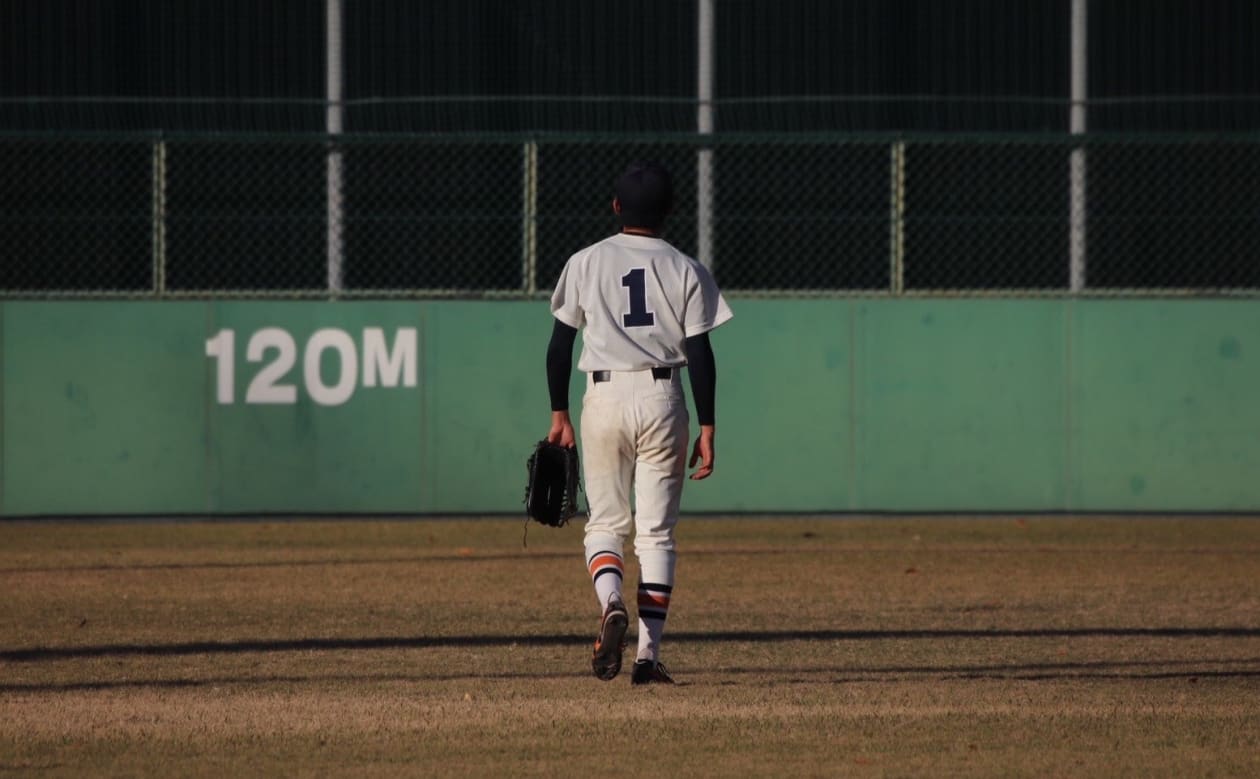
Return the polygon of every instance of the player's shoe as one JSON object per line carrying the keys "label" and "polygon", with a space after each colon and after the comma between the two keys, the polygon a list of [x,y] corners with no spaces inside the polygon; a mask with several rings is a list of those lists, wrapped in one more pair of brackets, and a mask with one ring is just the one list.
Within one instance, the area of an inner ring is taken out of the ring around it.
{"label": "player's shoe", "polygon": [[648,660],[637,660],[633,666],[631,680],[631,685],[660,684],[676,684],[662,663]]}
{"label": "player's shoe", "polygon": [[616,677],[621,669],[623,652],[626,646],[626,635],[629,623],[627,611],[621,599],[613,599],[608,605],[601,620],[599,632],[594,645],[592,660],[592,667],[594,675],[601,680],[608,681]]}

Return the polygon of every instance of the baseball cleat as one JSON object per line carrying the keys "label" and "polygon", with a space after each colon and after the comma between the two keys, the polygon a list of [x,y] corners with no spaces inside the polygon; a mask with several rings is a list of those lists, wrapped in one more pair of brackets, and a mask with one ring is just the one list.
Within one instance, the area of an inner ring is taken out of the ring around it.
{"label": "baseball cleat", "polygon": [[662,663],[646,660],[637,660],[633,666],[631,680],[631,685],[660,684],[676,684]]}
{"label": "baseball cleat", "polygon": [[619,600],[613,600],[608,605],[601,620],[599,632],[594,645],[592,660],[592,667],[594,675],[601,680],[608,681],[616,677],[621,669],[623,652],[626,646],[626,635],[628,628],[628,613],[623,603]]}

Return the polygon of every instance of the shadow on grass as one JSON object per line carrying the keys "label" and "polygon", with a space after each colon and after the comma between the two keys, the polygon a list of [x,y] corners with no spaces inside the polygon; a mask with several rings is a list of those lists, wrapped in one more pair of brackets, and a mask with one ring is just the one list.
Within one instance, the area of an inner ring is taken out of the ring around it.
{"label": "shadow on grass", "polygon": [[1024,680],[1028,681],[1081,679],[1116,680],[1202,679],[1215,678],[1260,678],[1260,658],[1204,658],[1191,660],[1113,661],[975,665],[905,666],[830,668],[723,668],[723,674],[761,676],[773,672],[787,676],[789,683],[810,681],[809,677],[821,674],[837,674],[831,683],[893,682],[928,676],[938,680]]}
{"label": "shadow on grass", "polygon": [[354,675],[336,674],[329,675],[315,674],[304,676],[288,675],[213,677],[177,679],[137,679],[73,682],[0,684],[0,693],[83,692],[129,689],[196,689],[246,685],[253,686],[263,685],[401,683],[412,683],[471,680],[509,680],[513,679],[530,680],[590,678],[589,671],[581,672],[576,670],[569,672],[548,672],[433,674],[377,674],[367,673]]}
{"label": "shadow on grass", "polygon": [[[584,634],[543,634],[539,635],[475,635],[270,639],[226,641],[203,641],[160,644],[111,644],[0,650],[0,662],[22,663],[81,658],[124,656],[180,656],[187,655],[397,649],[454,648],[488,648],[508,646],[562,646],[588,644],[591,636]],[[1260,627],[1168,627],[1160,628],[1081,628],[964,630],[959,629],[891,630],[815,630],[691,632],[683,631],[669,634],[670,641],[681,643],[767,643],[791,641],[852,641],[897,640],[1066,638],[1151,638],[1260,638]]]}
{"label": "shadow on grass", "polygon": [[135,571],[235,569],[329,567],[444,563],[457,562],[462,563],[570,559],[581,556],[569,552],[525,550],[511,553],[482,553],[370,557],[349,559],[262,560],[258,561],[165,563],[106,563],[98,564],[0,568],[0,575],[55,573],[86,573]]}
{"label": "shadow on grass", "polygon": [[[1134,681],[1224,679],[1260,678],[1260,657],[1155,661],[1114,661],[981,665],[807,667],[730,667],[690,671],[699,681],[680,681],[679,686],[738,686],[750,679],[774,679],[777,684],[838,684],[910,682],[927,678],[939,681],[955,680],[1044,681],[1084,680],[1125,680]],[[174,679],[138,679],[36,683],[0,683],[0,693],[36,693],[87,692],[132,689],[190,689],[269,685],[399,683],[406,684],[474,680],[509,680],[588,679],[590,674],[576,665],[572,671],[447,673],[441,674],[336,674],[232,676]],[[716,683],[704,678],[718,675]]]}

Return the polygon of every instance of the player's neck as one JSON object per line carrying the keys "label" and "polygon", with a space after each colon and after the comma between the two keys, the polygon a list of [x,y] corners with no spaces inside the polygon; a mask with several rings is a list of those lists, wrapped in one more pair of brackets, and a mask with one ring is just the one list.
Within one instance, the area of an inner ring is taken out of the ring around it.
{"label": "player's neck", "polygon": [[661,237],[661,232],[657,230],[653,230],[648,228],[636,227],[622,227],[622,233],[626,234],[635,235],[658,238]]}

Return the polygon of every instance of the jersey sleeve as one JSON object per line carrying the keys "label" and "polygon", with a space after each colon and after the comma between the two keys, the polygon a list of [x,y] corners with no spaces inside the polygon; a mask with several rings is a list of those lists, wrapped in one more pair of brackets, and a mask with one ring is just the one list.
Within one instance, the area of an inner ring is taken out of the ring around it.
{"label": "jersey sleeve", "polygon": [[561,273],[551,299],[551,311],[554,317],[561,322],[575,329],[581,329],[585,323],[585,316],[580,304],[579,289],[579,278],[580,274],[575,268],[574,258],[570,258]]}
{"label": "jersey sleeve", "polygon": [[691,337],[711,331],[732,318],[733,313],[721,294],[713,277],[705,267],[697,262],[693,262],[688,285],[684,323],[685,337]]}

